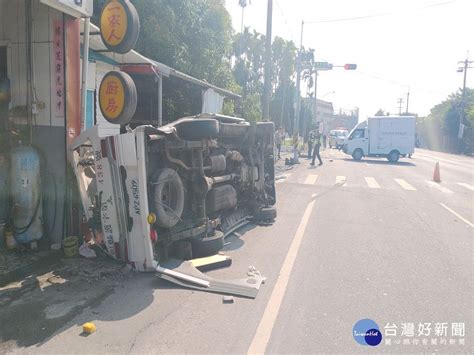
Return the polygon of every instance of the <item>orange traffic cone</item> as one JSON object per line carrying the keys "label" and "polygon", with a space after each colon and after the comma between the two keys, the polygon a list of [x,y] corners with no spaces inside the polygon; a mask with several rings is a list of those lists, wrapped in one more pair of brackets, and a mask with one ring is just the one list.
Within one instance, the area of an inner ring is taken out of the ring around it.
{"label": "orange traffic cone", "polygon": [[440,173],[440,171],[439,162],[436,162],[435,168],[433,174],[433,181],[439,183],[441,182]]}

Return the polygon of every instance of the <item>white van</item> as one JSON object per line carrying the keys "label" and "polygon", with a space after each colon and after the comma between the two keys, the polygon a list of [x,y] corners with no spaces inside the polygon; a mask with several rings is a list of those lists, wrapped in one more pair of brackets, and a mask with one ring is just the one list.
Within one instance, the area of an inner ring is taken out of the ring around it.
{"label": "white van", "polygon": [[338,149],[342,148],[349,133],[349,131],[345,129],[336,129],[330,131],[328,143],[330,148],[334,148]]}
{"label": "white van", "polygon": [[343,150],[345,153],[350,155],[356,160],[360,160],[363,156],[380,157],[385,157],[391,162],[397,162],[401,156],[405,156],[413,154],[415,145],[415,116],[376,116],[368,118],[368,120],[360,123],[351,131],[347,140],[344,145]]}

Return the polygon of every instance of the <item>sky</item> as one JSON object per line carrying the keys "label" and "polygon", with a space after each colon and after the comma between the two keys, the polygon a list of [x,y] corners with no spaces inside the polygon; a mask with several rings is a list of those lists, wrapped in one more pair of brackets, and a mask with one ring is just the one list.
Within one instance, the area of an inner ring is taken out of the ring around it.
{"label": "sky", "polygon": [[[379,108],[397,115],[399,111],[398,98],[404,98],[402,113],[406,110],[407,93],[409,92],[409,112],[423,116],[429,114],[431,108],[445,99],[450,94],[462,87],[463,74],[457,72],[458,62],[464,60],[470,51],[469,59],[474,61],[474,0],[273,0],[273,22],[272,37],[279,36],[293,41],[299,46],[300,41],[301,21],[305,22],[303,34],[303,46],[315,49],[316,61],[326,61],[335,65],[342,65],[346,63],[356,63],[358,67],[356,71],[347,71],[341,68],[320,72],[317,90],[318,98],[333,102],[335,109],[350,109],[359,106],[361,119],[374,114]],[[244,25],[265,34],[267,0],[251,0],[251,4],[244,10]],[[237,0],[225,0],[235,31],[240,33],[242,11]],[[474,83],[474,68],[468,71],[467,86],[472,87]],[[302,83],[302,94],[305,95],[305,85]]]}

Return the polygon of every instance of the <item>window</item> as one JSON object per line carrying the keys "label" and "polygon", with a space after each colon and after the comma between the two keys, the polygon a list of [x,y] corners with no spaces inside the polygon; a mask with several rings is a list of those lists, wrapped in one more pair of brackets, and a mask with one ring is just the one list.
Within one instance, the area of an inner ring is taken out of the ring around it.
{"label": "window", "polygon": [[352,139],[363,138],[364,138],[365,132],[365,130],[363,129],[359,129],[355,130],[352,134],[350,138]]}

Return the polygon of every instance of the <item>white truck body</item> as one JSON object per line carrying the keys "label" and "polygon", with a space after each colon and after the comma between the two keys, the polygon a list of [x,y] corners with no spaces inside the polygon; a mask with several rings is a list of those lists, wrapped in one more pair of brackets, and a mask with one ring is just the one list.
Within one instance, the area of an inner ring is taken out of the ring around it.
{"label": "white truck body", "polygon": [[360,123],[353,129],[344,145],[344,153],[352,155],[354,159],[359,160],[364,156],[385,157],[394,162],[398,161],[399,157],[409,155],[414,153],[415,141],[415,117],[411,116],[378,116],[368,118],[368,120]]}

